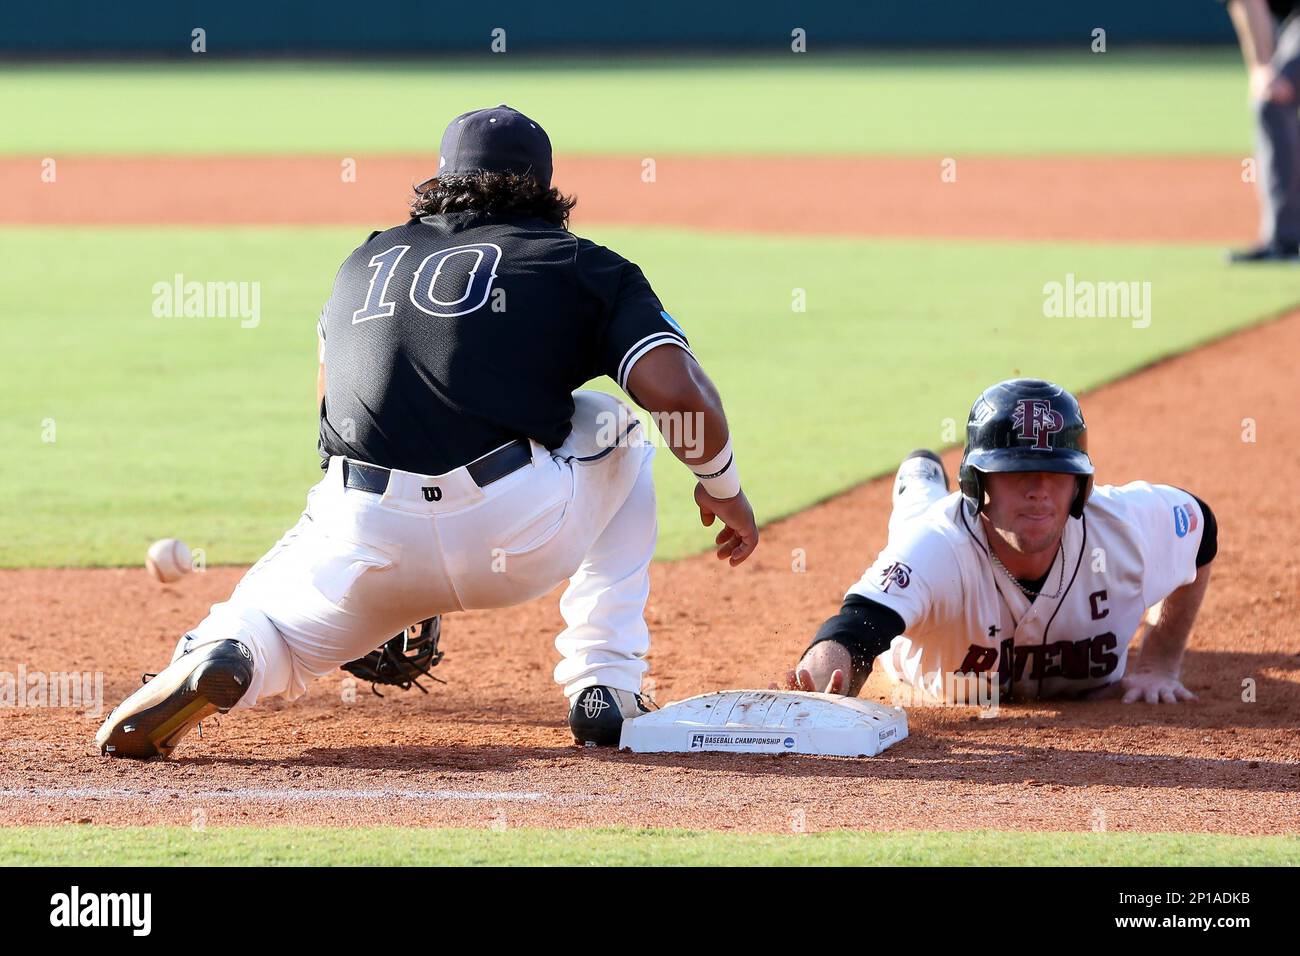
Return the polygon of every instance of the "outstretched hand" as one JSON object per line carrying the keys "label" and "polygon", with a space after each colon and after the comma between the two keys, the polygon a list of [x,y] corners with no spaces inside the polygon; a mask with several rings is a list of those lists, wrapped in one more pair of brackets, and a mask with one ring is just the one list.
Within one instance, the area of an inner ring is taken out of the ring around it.
{"label": "outstretched hand", "polygon": [[[807,669],[787,671],[784,690],[792,690],[812,692],[818,692],[814,675]],[[843,694],[846,681],[844,670],[837,669],[832,672],[822,692],[829,694]],[[768,689],[781,689],[773,682]]]}
{"label": "outstretched hand", "polygon": [[1123,694],[1122,703],[1127,704],[1141,701],[1150,704],[1173,704],[1183,701],[1194,701],[1198,699],[1196,695],[1184,686],[1178,678],[1157,672],[1135,672],[1123,677],[1119,683]]}
{"label": "outstretched hand", "polygon": [[[850,652],[842,645],[834,641],[821,641],[812,645],[794,668],[785,674],[784,690],[815,692],[846,695],[850,693],[849,684],[853,666]],[[771,683],[769,689],[778,690],[777,684]]]}

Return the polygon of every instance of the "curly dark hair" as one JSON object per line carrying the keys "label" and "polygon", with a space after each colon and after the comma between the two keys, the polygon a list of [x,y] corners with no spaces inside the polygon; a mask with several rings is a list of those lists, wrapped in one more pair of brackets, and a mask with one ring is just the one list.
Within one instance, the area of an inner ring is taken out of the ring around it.
{"label": "curly dark hair", "polygon": [[414,187],[414,197],[411,201],[411,214],[414,218],[448,213],[477,211],[491,215],[536,218],[567,229],[570,212],[576,204],[576,197],[562,195],[555,187],[544,189],[533,175],[527,174],[478,171],[473,173],[437,177]]}

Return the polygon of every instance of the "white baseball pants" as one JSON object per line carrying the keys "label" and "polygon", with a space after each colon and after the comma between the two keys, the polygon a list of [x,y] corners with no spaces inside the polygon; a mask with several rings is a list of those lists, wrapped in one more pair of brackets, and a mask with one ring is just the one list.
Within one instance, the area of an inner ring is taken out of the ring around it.
{"label": "white baseball pants", "polygon": [[913,480],[906,483],[903,493],[894,501],[888,523],[888,538],[890,542],[898,541],[909,533],[908,526],[927,512],[935,502],[946,497],[949,493],[939,482],[924,480]]}
{"label": "white baseball pants", "polygon": [[[255,665],[254,678],[239,707],[249,707],[265,696],[299,697],[312,680],[370,652],[413,623],[453,611],[511,606],[539,597],[569,578],[560,606],[567,626],[555,641],[562,658],[554,675],[569,697],[588,685],[601,684],[636,693],[640,688],[650,639],[644,616],[657,529],[651,462],[655,451],[630,409],[614,397],[586,390],[575,394],[576,413],[570,438],[553,452],[534,442],[532,463],[481,489],[463,467],[440,477],[393,471],[384,495],[344,487],[341,458],[331,459],[325,478],[311,489],[303,516],[245,575],[227,601],[212,606],[209,616],[180,641],[175,657],[188,647],[234,638],[251,647]],[[610,419],[630,423],[611,446]],[[425,501],[424,487],[439,487],[440,501]]]}

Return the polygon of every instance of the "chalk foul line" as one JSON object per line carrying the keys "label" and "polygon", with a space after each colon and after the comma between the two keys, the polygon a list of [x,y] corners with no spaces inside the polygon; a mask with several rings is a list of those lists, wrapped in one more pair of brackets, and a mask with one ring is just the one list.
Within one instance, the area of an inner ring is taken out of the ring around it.
{"label": "chalk foul line", "polygon": [[255,788],[243,787],[223,789],[186,790],[170,788],[91,787],[25,787],[0,789],[0,799],[46,799],[159,800],[180,799],[216,801],[221,800],[254,800],[308,802],[351,800],[477,801],[488,802],[534,802],[555,800],[550,794],[532,791],[487,791],[324,788]]}

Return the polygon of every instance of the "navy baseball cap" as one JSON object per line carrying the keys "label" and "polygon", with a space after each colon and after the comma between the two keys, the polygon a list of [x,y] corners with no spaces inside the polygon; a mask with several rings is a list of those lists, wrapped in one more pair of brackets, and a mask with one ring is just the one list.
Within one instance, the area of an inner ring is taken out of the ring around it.
{"label": "navy baseball cap", "polygon": [[552,152],[549,137],[539,124],[518,111],[502,104],[496,107],[474,110],[461,114],[448,125],[441,139],[438,175],[464,174],[476,171],[509,172],[533,175],[545,190],[550,188],[552,172]]}

